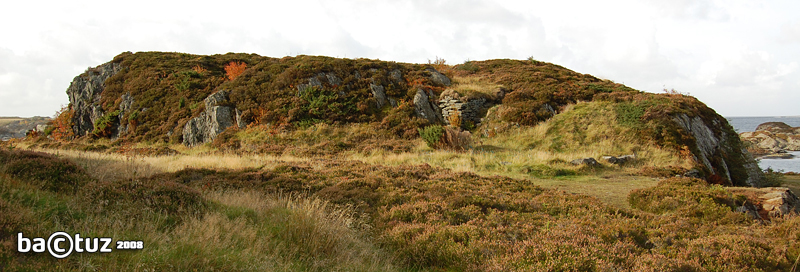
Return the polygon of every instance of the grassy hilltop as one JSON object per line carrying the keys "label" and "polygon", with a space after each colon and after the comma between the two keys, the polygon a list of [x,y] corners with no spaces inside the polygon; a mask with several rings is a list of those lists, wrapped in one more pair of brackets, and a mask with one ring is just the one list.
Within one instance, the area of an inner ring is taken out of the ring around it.
{"label": "grassy hilltop", "polygon": [[[351,271],[790,271],[800,255],[800,219],[793,214],[781,215],[764,207],[763,189],[741,187],[753,178],[747,167],[752,160],[726,120],[695,98],[674,92],[659,94],[644,93],[622,85],[535,60],[486,60],[447,66],[442,59],[428,65],[309,56],[271,58],[245,54],[202,56],[177,53],[126,53],[77,77],[68,91],[72,104],[61,110],[46,133],[0,145],[0,270],[55,270]],[[16,253],[16,232],[29,237],[46,237],[55,231],[144,242],[144,249],[100,254],[79,252],[61,260],[45,254]],[[227,125],[205,143],[187,144],[193,123],[208,122],[214,126]],[[475,105],[445,114],[446,107],[437,108],[440,116],[419,114],[421,105]],[[634,160],[615,164],[600,157],[635,154]],[[598,165],[575,165],[572,159],[596,157]],[[771,173],[760,185],[779,185],[779,176]]]}

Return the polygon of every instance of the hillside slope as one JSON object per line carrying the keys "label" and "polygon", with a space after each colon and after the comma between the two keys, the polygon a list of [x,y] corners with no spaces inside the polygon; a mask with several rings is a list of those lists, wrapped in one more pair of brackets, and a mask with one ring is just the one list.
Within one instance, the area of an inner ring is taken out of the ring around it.
{"label": "hillside slope", "polygon": [[[71,130],[75,135],[96,138],[110,138],[118,142],[182,143],[189,146],[213,142],[218,146],[251,151],[260,147],[270,152],[285,152],[297,143],[280,137],[280,133],[324,125],[336,127],[361,124],[358,134],[349,131],[333,142],[322,142],[312,148],[320,150],[371,149],[365,143],[381,145],[419,137],[418,128],[439,124],[449,124],[487,138],[510,127],[532,127],[552,119],[578,103],[590,103],[577,108],[601,109],[609,113],[602,116],[591,110],[572,111],[571,117],[549,123],[547,151],[554,152],[581,148],[606,139],[622,153],[636,153],[638,147],[622,147],[622,141],[632,141],[639,145],[654,145],[690,161],[702,177],[716,183],[759,187],[763,175],[726,120],[695,98],[679,94],[650,94],[551,64],[537,61],[503,60],[473,61],[453,66],[412,64],[362,59],[345,59],[311,56],[272,58],[249,54],[232,54],[205,56],[176,53],[142,52],[133,54],[128,52],[75,78],[67,92],[70,98]],[[610,119],[611,134],[586,134],[598,118]],[[247,141],[257,134],[261,141]]]}

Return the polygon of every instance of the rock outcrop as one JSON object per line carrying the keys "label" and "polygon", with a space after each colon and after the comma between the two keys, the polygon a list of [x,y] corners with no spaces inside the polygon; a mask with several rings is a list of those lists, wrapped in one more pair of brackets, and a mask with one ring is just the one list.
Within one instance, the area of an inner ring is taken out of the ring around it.
{"label": "rock outcrop", "polygon": [[800,127],[792,127],[782,122],[767,122],[759,125],[754,132],[744,132],[739,134],[742,140],[750,144],[749,148],[752,153],[761,156],[774,154],[787,151],[800,151]]}
{"label": "rock outcrop", "polygon": [[425,69],[430,73],[430,78],[433,83],[439,85],[445,86],[449,86],[451,85],[451,81],[448,77],[432,68]]}
{"label": "rock outcrop", "polygon": [[416,114],[420,117],[427,120],[432,123],[439,123],[443,122],[443,118],[439,110],[439,107],[431,100],[434,96],[433,92],[429,90],[423,90],[422,88],[418,88],[415,96],[414,97],[413,102]]}
{"label": "rock outcrop", "polygon": [[105,114],[102,107],[99,103],[102,93],[105,88],[105,81],[122,70],[121,64],[113,62],[109,62],[91,69],[74,78],[67,90],[68,97],[73,111],[73,130],[76,136],[83,136],[93,131],[95,122]]}
{"label": "rock outcrop", "polygon": [[[800,213],[800,200],[789,188],[783,187],[753,188],[744,188],[739,187],[735,188],[727,188],[731,193],[743,195],[748,199],[747,203],[736,210],[747,213],[756,219],[768,220],[775,217],[782,217],[787,215]],[[748,204],[755,207],[751,207]]]}
{"label": "rock outcrop", "polygon": [[193,146],[213,141],[219,134],[229,127],[235,125],[241,128],[246,125],[242,123],[241,114],[237,109],[224,105],[220,105],[228,101],[228,92],[224,89],[208,96],[204,101],[206,110],[197,117],[191,119],[185,126],[183,132],[183,143],[187,146]]}
{"label": "rock outcrop", "polygon": [[[705,167],[709,175],[717,175],[724,179],[731,181],[733,185],[759,187],[764,177],[756,162],[732,130],[725,127],[721,118],[709,118],[708,122],[699,116],[690,117],[684,113],[673,117],[673,121],[686,132],[694,138],[696,147],[694,154],[696,161]],[[732,165],[737,167],[728,167]]]}

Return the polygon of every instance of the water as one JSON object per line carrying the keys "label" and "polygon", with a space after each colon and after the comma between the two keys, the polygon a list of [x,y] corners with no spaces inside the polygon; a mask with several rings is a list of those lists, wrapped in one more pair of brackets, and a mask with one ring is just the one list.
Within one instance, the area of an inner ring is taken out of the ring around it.
{"label": "water", "polygon": [[748,132],[756,131],[755,130],[757,126],[763,123],[770,122],[783,122],[790,126],[795,127],[800,127],[800,116],[781,116],[777,117],[727,117],[728,122],[733,126],[737,133]]}
{"label": "water", "polygon": [[[755,128],[760,124],[767,122],[783,122],[793,127],[800,127],[800,116],[786,116],[782,117],[727,117],[728,121],[738,133],[755,131]],[[763,170],[769,167],[775,170],[780,170],[784,172],[800,172],[800,151],[788,152],[796,156],[791,159],[762,159],[759,161],[759,165]]]}
{"label": "water", "polygon": [[792,151],[788,153],[795,155],[795,157],[791,159],[763,159],[759,162],[759,166],[763,169],[769,167],[776,171],[787,172],[800,172],[800,151]]}

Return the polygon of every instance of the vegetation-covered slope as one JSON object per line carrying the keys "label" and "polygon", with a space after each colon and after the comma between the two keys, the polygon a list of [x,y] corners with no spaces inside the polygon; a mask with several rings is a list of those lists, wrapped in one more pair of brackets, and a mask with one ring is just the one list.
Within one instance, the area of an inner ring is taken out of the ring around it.
{"label": "vegetation-covered slope", "polygon": [[[676,93],[666,94],[643,93],[613,82],[578,73],[556,65],[532,60],[499,60],[473,61],[453,66],[444,65],[443,61],[430,65],[411,64],[362,59],[344,59],[310,56],[285,57],[280,59],[243,54],[203,56],[175,53],[143,52],[124,53],[76,78],[68,91],[71,101],[71,110],[64,113],[73,123],[70,131],[75,135],[115,139],[113,145],[135,142],[196,144],[213,142],[215,146],[239,152],[281,153],[297,151],[299,132],[322,124],[345,133],[319,142],[300,153],[330,154],[350,150],[368,151],[375,148],[399,152],[408,151],[413,145],[408,142],[419,137],[422,127],[450,124],[457,130],[471,130],[473,142],[481,142],[516,126],[532,128],[564,112],[571,105],[581,102],[591,102],[590,110],[574,110],[567,122],[551,122],[549,135],[561,137],[548,143],[547,150],[531,145],[520,148],[554,152],[593,148],[600,137],[614,145],[615,154],[595,154],[591,156],[631,154],[642,146],[653,146],[692,162],[687,168],[697,168],[700,176],[721,184],[759,186],[762,177],[753,159],[745,152],[740,140],[724,118],[694,98]],[[458,142],[461,150],[468,146],[468,135],[449,132],[428,134]],[[599,127],[594,123],[604,123],[603,135],[583,135],[588,126]],[[604,110],[603,117],[592,110]],[[628,145],[632,141],[640,147]]]}

